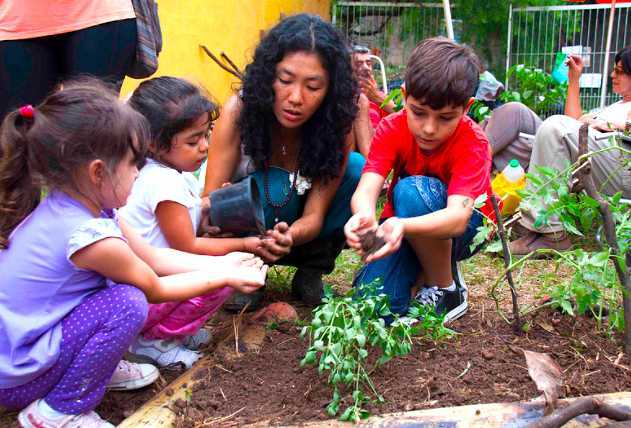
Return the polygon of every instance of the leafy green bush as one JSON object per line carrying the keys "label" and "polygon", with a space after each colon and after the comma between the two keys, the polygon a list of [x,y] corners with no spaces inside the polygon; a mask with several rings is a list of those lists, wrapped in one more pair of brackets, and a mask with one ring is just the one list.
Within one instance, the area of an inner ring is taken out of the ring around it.
{"label": "leafy green bush", "polygon": [[[371,395],[378,402],[384,402],[383,398],[377,391],[370,377],[373,371],[395,357],[407,355],[412,349],[412,336],[422,331],[427,332],[428,336],[436,340],[451,336],[453,332],[443,326],[444,317],[439,317],[425,309],[416,305],[412,306],[408,317],[399,317],[391,313],[386,294],[378,294],[375,285],[365,285],[351,290],[344,296],[334,296],[330,288],[326,288],[322,305],[316,308],[311,323],[302,329],[301,337],[309,336],[310,346],[301,362],[301,366],[317,364],[319,373],[328,372],[327,382],[333,388],[333,397],[326,410],[331,417],[339,413],[343,392],[349,392],[353,403],[341,413],[340,420],[357,421],[370,416],[364,406],[371,401]],[[378,350],[380,355],[374,363],[369,363],[369,350]],[[386,325],[383,317],[391,316],[394,320],[390,325]],[[417,327],[417,320],[410,316],[423,317],[422,323]]]}
{"label": "leafy green bush", "polygon": [[507,74],[507,79],[514,77],[515,81],[511,90],[503,92],[499,97],[500,101],[505,102],[515,101],[523,103],[539,115],[549,111],[557,109],[564,103],[567,92],[567,83],[559,84],[553,80],[550,74],[540,69],[527,67],[521,63],[510,68]]}

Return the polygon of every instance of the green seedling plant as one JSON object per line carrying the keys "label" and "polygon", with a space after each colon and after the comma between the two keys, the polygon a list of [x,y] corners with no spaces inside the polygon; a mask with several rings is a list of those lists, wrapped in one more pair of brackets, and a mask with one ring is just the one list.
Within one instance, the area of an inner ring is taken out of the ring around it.
{"label": "green seedling plant", "polygon": [[[598,202],[584,192],[572,192],[570,186],[573,174],[578,167],[578,162],[560,171],[545,167],[537,167],[535,172],[527,173],[529,184],[527,188],[518,192],[523,199],[522,206],[527,206],[538,214],[534,224],[537,228],[548,224],[551,219],[557,219],[567,232],[585,239],[601,235],[600,241],[593,249],[585,248],[574,248],[568,251],[542,250],[535,251],[519,259],[511,258],[510,264],[491,287],[490,294],[496,301],[496,308],[500,311],[497,289],[506,271],[516,269],[536,255],[544,255],[552,258],[558,266],[568,266],[573,275],[545,286],[542,290],[546,306],[551,306],[570,316],[589,314],[596,319],[598,328],[602,328],[606,317],[608,333],[624,331],[624,311],[621,304],[624,288],[616,275],[614,263],[619,263],[622,268],[626,268],[624,255],[629,252],[631,244],[631,208],[621,200],[621,193],[611,196],[600,195],[607,201],[612,212],[615,228],[615,234],[620,256],[614,256],[613,250],[602,236],[603,224]],[[480,242],[495,231],[495,225],[489,221],[485,221],[474,238],[472,246]],[[499,243],[497,237],[491,245],[497,247]],[[499,313],[507,320],[506,315]]]}
{"label": "green seedling plant", "polygon": [[[423,329],[438,339],[448,336],[452,332],[442,326],[443,319],[413,306],[410,315],[427,316],[421,326],[415,325],[417,320],[410,317],[399,317],[390,311],[387,296],[379,293],[375,285],[370,284],[354,288],[342,296],[334,296],[330,288],[326,288],[322,304],[314,310],[312,322],[301,330],[301,338],[308,337],[310,345],[299,365],[317,365],[320,374],[328,373],[327,382],[333,391],[333,396],[325,411],[332,417],[338,414],[345,394],[349,394],[351,404],[340,414],[340,420],[356,422],[369,416],[365,406],[373,401],[383,402],[384,398],[376,389],[371,377],[373,371],[395,357],[407,355],[412,349],[412,337]],[[379,350],[379,358],[369,360],[369,353],[373,350]],[[383,317],[393,317],[393,323],[386,325]]]}

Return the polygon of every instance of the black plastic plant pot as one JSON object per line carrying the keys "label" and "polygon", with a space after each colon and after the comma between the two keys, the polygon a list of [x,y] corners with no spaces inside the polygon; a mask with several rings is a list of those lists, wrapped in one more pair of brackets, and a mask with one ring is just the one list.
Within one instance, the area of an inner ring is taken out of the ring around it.
{"label": "black plastic plant pot", "polygon": [[210,225],[219,227],[223,233],[231,233],[237,236],[245,236],[265,233],[264,213],[259,191],[252,176],[247,176],[246,178],[234,184],[216,190],[210,194]]}

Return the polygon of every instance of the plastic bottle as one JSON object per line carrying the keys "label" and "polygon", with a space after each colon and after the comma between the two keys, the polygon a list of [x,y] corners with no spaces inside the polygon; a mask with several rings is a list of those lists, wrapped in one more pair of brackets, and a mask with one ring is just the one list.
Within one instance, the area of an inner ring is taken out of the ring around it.
{"label": "plastic bottle", "polygon": [[517,190],[525,188],[525,174],[524,170],[516,159],[512,159],[508,164],[492,181],[492,190],[503,200],[502,215],[509,215],[515,212],[517,209],[522,198],[517,194]]}

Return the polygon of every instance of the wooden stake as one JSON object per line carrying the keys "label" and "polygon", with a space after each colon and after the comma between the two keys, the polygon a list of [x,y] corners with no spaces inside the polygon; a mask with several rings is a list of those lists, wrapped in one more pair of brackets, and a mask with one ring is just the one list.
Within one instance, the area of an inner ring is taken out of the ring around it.
{"label": "wooden stake", "polygon": [[520,335],[522,334],[517,291],[513,279],[511,270],[507,268],[511,265],[511,257],[506,238],[506,234],[498,203],[496,197],[492,194],[490,197],[497,221],[498,233],[502,244],[504,264],[506,269],[506,274],[505,274],[511,293],[513,317],[513,330],[515,334]]}

